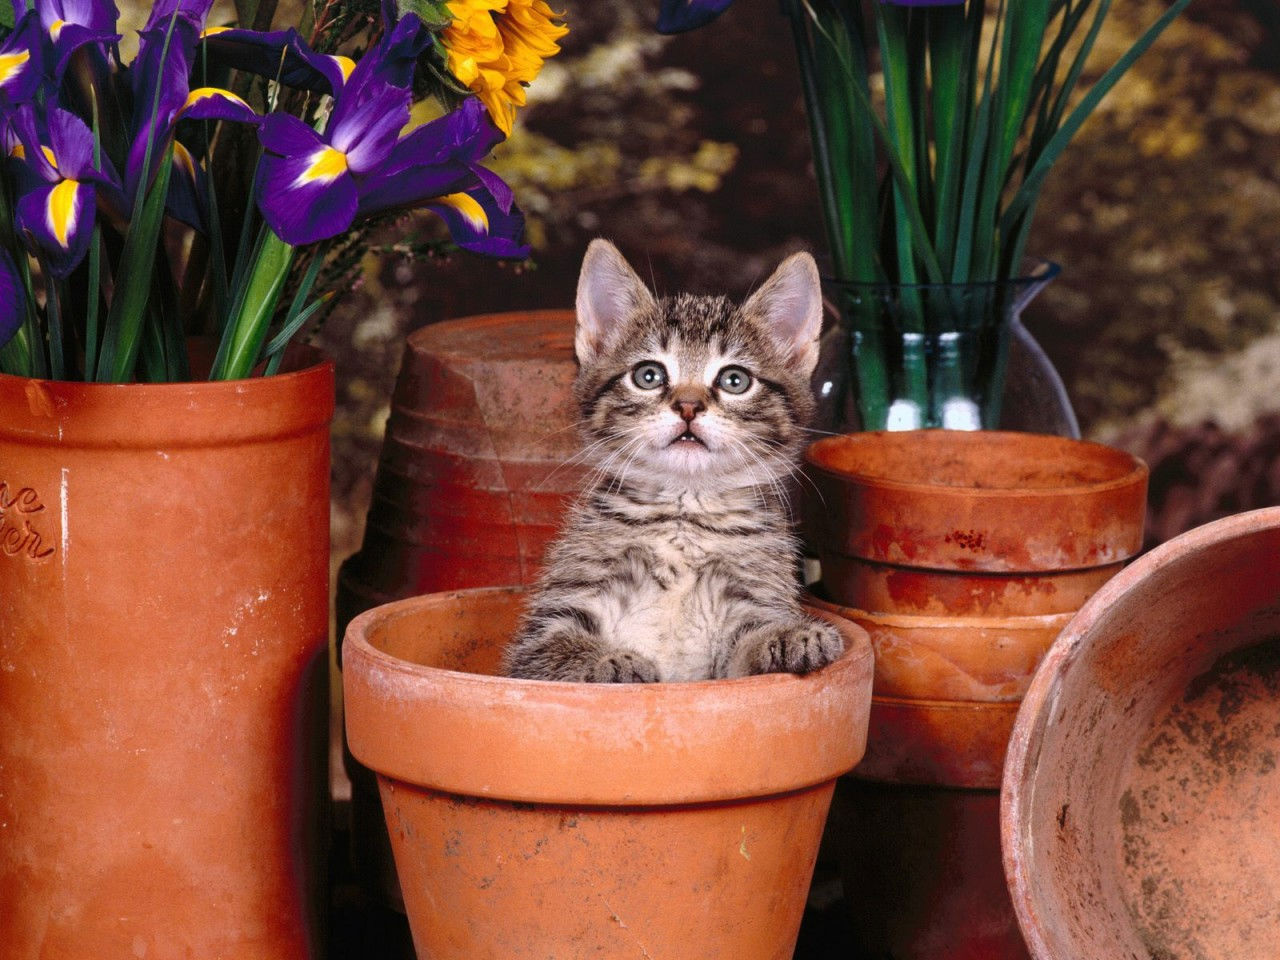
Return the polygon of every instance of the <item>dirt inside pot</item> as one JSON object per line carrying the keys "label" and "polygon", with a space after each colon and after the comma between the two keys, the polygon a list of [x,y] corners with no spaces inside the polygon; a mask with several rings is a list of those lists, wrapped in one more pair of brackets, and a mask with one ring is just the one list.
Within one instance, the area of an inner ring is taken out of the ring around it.
{"label": "dirt inside pot", "polygon": [[1245,957],[1280,956],[1280,895],[1275,884],[1280,870],[1280,638],[1276,636],[1226,655],[1186,686],[1184,693],[1156,717],[1133,761],[1120,794],[1121,880],[1127,907],[1152,960],[1238,960]]}

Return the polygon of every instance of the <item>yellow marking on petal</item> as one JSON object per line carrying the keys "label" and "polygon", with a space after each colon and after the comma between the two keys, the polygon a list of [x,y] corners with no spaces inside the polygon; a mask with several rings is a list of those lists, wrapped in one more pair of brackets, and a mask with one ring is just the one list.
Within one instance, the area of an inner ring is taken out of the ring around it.
{"label": "yellow marking on petal", "polygon": [[63,29],[66,25],[65,21],[61,19],[57,19],[52,22],[49,29],[50,38],[55,42],[57,42]]}
{"label": "yellow marking on petal", "polygon": [[334,180],[348,170],[346,154],[330,146],[324,146],[310,157],[310,165],[296,178],[295,185],[317,182],[326,183]]}
{"label": "yellow marking on petal", "polygon": [[17,50],[10,53],[0,55],[0,85],[4,84],[20,73],[23,68],[30,59],[30,52],[26,50]]}
{"label": "yellow marking on petal", "polygon": [[468,194],[464,193],[454,193],[437,198],[436,202],[452,207],[460,213],[473,229],[484,234],[489,232],[489,220],[486,212],[480,203]]}
{"label": "yellow marking on petal", "polygon": [[69,235],[75,224],[75,199],[79,182],[69,179],[64,179],[54,187],[49,196],[47,218],[50,227],[56,238],[64,249],[69,249]]}
{"label": "yellow marking on petal", "polygon": [[349,78],[357,63],[352,58],[340,55],[331,55],[330,59],[334,61],[338,66],[342,74],[344,84]]}
{"label": "yellow marking on petal", "polygon": [[54,154],[50,146],[42,145],[41,150],[48,163],[56,170],[58,165]]}
{"label": "yellow marking on petal", "polygon": [[251,110],[246,101],[228,90],[214,87],[200,87],[190,92],[182,108],[183,113],[199,102],[213,98],[218,98],[229,101],[247,110]]}
{"label": "yellow marking on petal", "polygon": [[211,26],[204,29],[200,35],[202,39],[213,36],[227,31],[233,28],[226,26]]}
{"label": "yellow marking on petal", "polygon": [[194,158],[188,149],[180,142],[175,139],[173,143],[174,157],[175,161],[192,182],[196,180],[196,164]]}

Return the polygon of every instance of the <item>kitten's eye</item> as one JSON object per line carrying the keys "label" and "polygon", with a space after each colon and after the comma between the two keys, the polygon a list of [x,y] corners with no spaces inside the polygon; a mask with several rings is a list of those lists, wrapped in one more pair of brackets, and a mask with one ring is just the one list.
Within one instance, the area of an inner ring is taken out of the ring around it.
{"label": "kitten's eye", "polygon": [[716,379],[716,387],[730,394],[743,394],[749,389],[752,383],[752,376],[745,369],[735,366],[730,366],[721,370]]}
{"label": "kitten's eye", "polygon": [[655,390],[667,384],[667,373],[662,364],[652,361],[647,361],[639,364],[633,369],[632,376],[633,383],[642,390]]}

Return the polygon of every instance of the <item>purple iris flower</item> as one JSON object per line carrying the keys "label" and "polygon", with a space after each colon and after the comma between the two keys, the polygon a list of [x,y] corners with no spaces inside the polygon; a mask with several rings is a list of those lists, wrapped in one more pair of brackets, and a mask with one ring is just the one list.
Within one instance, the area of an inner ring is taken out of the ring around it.
{"label": "purple iris flower", "polygon": [[33,100],[42,80],[44,44],[41,35],[42,29],[37,13],[33,11],[23,14],[17,21],[13,31],[0,46],[0,90],[11,104],[29,103]]}
{"label": "purple iris flower", "polygon": [[[396,87],[410,87],[417,58],[432,42],[432,37],[416,14],[409,14],[397,21],[387,19],[388,27],[378,45],[358,63],[348,57],[314,53],[294,28],[266,33],[242,29],[216,27],[205,30],[201,38],[212,60],[222,65],[277,80],[286,86],[336,95],[350,82],[362,83],[373,78]],[[384,17],[389,13],[384,3]]]}
{"label": "purple iris flower", "polygon": [[[54,67],[53,78],[59,82],[72,55],[83,46],[95,43],[113,45],[121,38],[114,30],[119,13],[112,0],[35,0],[33,12],[38,19],[42,33],[53,53],[50,61]],[[27,13],[26,0],[12,0],[16,18]]]}
{"label": "purple iris flower", "polygon": [[[337,235],[348,229],[357,217],[427,207],[443,216],[460,246],[502,256],[524,256],[528,249],[518,243],[524,222],[513,206],[510,188],[479,162],[502,137],[477,100],[468,100],[454,112],[400,137],[398,133],[408,119],[408,91],[371,81],[361,90],[354,76],[338,99],[325,138],[286,114],[269,116],[259,130],[266,152],[259,168],[258,197],[263,216],[281,238],[294,246]],[[356,108],[344,108],[350,97],[362,101]]]}
{"label": "purple iris flower", "polygon": [[101,170],[93,166],[94,141],[92,132],[77,116],[55,107],[49,110],[46,122],[40,123],[32,107],[21,107],[14,116],[13,134],[5,139],[17,139],[11,150],[17,161],[17,183],[16,226],[56,277],[65,277],[80,263],[88,249],[100,193],[107,204],[118,209],[122,206],[118,177],[105,159]]}
{"label": "purple iris flower", "polygon": [[515,206],[509,185],[479,162],[504,138],[478,100],[469,99],[451,114],[426,124],[400,139],[380,171],[365,184],[359,199],[359,212],[365,216],[425,207],[443,217],[459,247],[492,256],[515,258],[527,256],[530,248],[522,243],[524,218]]}
{"label": "purple iris flower", "polygon": [[[656,28],[659,32],[669,34],[680,33],[700,27],[712,21],[731,4],[733,0],[662,0]],[[923,6],[962,5],[966,0],[878,0],[882,3],[899,6]]]}
{"label": "purple iris flower", "polygon": [[7,250],[0,246],[0,347],[4,346],[16,333],[21,327],[25,305],[25,298],[15,262]]}
{"label": "purple iris flower", "polygon": [[214,0],[158,0],[151,5],[151,11],[142,32],[154,29],[164,29],[175,14],[181,19],[185,20],[195,28],[197,33],[203,29]]}
{"label": "purple iris flower", "polygon": [[[139,51],[129,69],[134,99],[134,122],[125,173],[125,186],[129,197],[133,198],[141,185],[150,182],[168,146],[176,123],[181,119],[229,120],[256,124],[261,119],[246,102],[229,91],[210,87],[191,90],[189,80],[197,42],[210,4],[206,0],[175,2],[156,4],[146,27],[140,33]],[[144,172],[143,167],[149,139],[151,146],[151,167]]]}
{"label": "purple iris flower", "polygon": [[358,210],[359,180],[373,173],[390,156],[400,130],[409,120],[411,91],[382,84],[373,89],[346,86],[338,96],[323,136],[289,114],[272,114],[263,119],[258,135],[265,151],[259,166],[257,187],[259,207],[267,221],[284,242],[298,245],[337,235],[350,227]]}
{"label": "purple iris flower", "polygon": [[246,72],[279,80],[285,86],[321,93],[333,94],[342,89],[356,65],[355,61],[345,56],[317,54],[311,51],[294,28],[279,31],[265,32],[226,27],[213,27],[205,30],[200,39],[212,62]]}

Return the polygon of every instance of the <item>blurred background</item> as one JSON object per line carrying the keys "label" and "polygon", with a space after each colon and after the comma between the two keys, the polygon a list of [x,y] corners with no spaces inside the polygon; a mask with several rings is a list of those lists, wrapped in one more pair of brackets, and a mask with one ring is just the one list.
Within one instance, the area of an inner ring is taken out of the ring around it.
{"label": "blurred background", "polygon": [[[1224,514],[1280,501],[1280,6],[1273,0],[1201,0],[1169,29],[1089,121],[1051,174],[1028,252],[1061,263],[1063,275],[1033,302],[1024,319],[1063,375],[1087,437],[1126,447],[1152,465],[1150,544]],[[338,363],[338,409],[334,434],[333,554],[336,562],[358,549],[390,396],[406,335],[427,323],[482,312],[570,306],[581,252],[593,236],[609,236],[660,291],[745,293],[791,250],[821,250],[821,227],[791,36],[774,0],[739,0],[710,28],[668,39],[652,31],[658,0],[554,0],[572,29],[533,87],[513,137],[498,149],[494,165],[513,186],[529,221],[533,262],[518,268],[464,255],[416,260],[406,239],[419,225],[397,223],[363,261],[360,278],[315,337]],[[1164,0],[1117,0],[1093,62],[1108,64],[1166,7]],[[147,4],[124,3],[124,13],[140,22]],[[287,22],[290,4],[282,2],[278,22]]]}

